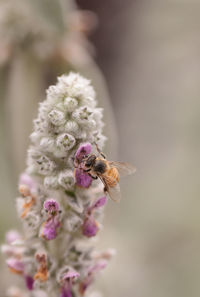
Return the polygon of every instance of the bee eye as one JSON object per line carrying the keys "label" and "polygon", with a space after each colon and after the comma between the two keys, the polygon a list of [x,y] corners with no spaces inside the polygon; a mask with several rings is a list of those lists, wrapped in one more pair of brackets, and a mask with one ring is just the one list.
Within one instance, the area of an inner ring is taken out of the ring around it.
{"label": "bee eye", "polygon": [[85,164],[86,167],[90,167],[90,164],[88,163]]}

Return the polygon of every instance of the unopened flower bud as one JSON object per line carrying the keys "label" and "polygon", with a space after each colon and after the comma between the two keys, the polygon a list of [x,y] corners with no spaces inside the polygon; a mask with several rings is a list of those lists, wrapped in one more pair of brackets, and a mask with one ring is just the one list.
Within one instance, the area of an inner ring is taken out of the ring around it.
{"label": "unopened flower bud", "polygon": [[66,190],[70,190],[74,188],[73,187],[75,183],[73,173],[71,170],[65,170],[61,172],[60,173],[58,177],[58,180],[59,184],[63,186]]}
{"label": "unopened flower bud", "polygon": [[53,125],[58,126],[62,125],[66,122],[64,113],[58,110],[54,109],[48,114],[48,118]]}
{"label": "unopened flower bud", "polygon": [[76,141],[74,137],[71,135],[67,133],[64,133],[59,136],[58,137],[56,142],[58,147],[63,151],[67,151],[73,148],[75,144]]}
{"label": "unopened flower bud", "polygon": [[72,112],[73,111],[77,108],[78,104],[78,102],[75,98],[69,97],[68,97],[64,99],[64,105],[66,108],[68,112]]}

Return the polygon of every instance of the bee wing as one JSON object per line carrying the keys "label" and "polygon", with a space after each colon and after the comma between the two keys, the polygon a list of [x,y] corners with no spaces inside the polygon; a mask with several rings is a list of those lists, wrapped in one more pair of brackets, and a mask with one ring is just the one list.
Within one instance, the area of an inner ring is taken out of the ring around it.
{"label": "bee wing", "polygon": [[123,177],[127,175],[131,175],[131,174],[135,173],[136,169],[136,167],[130,164],[125,162],[121,162],[109,161],[109,165],[112,167],[114,167],[118,169],[120,176],[121,177]]}
{"label": "bee wing", "polygon": [[113,187],[111,187],[109,186],[109,182],[106,177],[100,176],[99,174],[99,177],[104,185],[111,199],[115,202],[119,202],[121,198],[120,187],[118,183]]}
{"label": "bee wing", "polygon": [[112,187],[108,187],[108,193],[111,199],[115,202],[120,202],[121,198],[121,196],[120,187],[118,183],[117,182],[116,186]]}

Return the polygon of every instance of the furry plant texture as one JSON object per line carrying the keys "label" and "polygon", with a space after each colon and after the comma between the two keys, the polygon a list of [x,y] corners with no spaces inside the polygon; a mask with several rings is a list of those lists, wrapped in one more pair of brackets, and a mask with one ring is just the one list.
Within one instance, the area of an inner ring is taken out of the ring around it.
{"label": "furry plant texture", "polygon": [[34,123],[34,130],[30,137],[31,143],[28,154],[26,171],[20,176],[19,185],[20,197],[17,198],[17,210],[23,225],[23,233],[12,230],[6,234],[6,242],[2,247],[2,251],[7,257],[7,264],[11,272],[19,275],[24,281],[24,288],[11,287],[8,292],[8,296],[27,297],[59,297],[95,296],[89,288],[100,271],[105,268],[113,253],[112,249],[102,252],[95,251],[93,239],[101,228],[102,211],[107,199],[104,194],[101,182],[97,180],[93,181],[90,176],[79,168],[74,168],[74,162],[81,163],[82,158],[95,150],[95,142],[102,149],[106,138],[102,133],[103,124],[102,117],[102,108],[97,107],[96,95],[90,81],[75,73],[59,76],[57,85],[48,87],[46,100],[40,103],[38,116]]}

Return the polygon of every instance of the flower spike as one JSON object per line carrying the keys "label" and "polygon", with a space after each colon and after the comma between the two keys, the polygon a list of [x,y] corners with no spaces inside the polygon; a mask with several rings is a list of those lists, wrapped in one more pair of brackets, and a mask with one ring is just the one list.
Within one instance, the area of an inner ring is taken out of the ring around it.
{"label": "flower spike", "polygon": [[20,195],[17,199],[17,209],[23,225],[23,235],[13,230],[6,235],[6,242],[2,247],[2,251],[7,258],[7,264],[10,270],[24,279],[26,287],[26,292],[20,291],[21,296],[80,297],[93,282],[98,272],[105,267],[110,257],[107,252],[95,253],[93,243],[89,239],[97,234],[100,226],[103,209],[107,200],[104,194],[103,187],[99,179],[94,182],[90,174],[83,169],[83,162],[95,149],[95,142],[100,148],[104,145],[105,137],[102,133],[103,124],[102,117],[103,109],[96,107],[97,103],[95,92],[89,80],[76,73],[69,73],[58,78],[57,84],[48,88],[46,101],[40,102],[38,116],[34,121],[34,130],[30,137],[31,143],[28,152],[26,172],[21,175],[19,181],[19,191]]}

